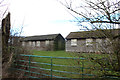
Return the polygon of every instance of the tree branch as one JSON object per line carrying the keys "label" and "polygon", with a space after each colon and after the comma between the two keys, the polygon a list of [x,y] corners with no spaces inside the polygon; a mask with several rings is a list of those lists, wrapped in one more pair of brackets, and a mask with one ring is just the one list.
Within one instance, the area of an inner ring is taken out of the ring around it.
{"label": "tree branch", "polygon": [[120,22],[116,22],[110,21],[112,22],[108,21],[92,21],[89,23],[109,23],[116,24],[120,24]]}

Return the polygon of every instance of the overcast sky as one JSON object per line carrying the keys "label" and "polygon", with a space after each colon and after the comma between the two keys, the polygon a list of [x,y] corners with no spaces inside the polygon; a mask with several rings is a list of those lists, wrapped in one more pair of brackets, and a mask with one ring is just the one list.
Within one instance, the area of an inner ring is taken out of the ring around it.
{"label": "overcast sky", "polygon": [[60,33],[65,37],[71,32],[75,31],[79,31],[79,27],[74,23],[73,23],[68,20],[73,20],[74,18],[66,11],[67,9],[58,2],[56,1],[58,0],[11,0],[10,3],[10,7],[9,9],[11,13],[11,26],[15,29],[19,29],[19,31],[22,25],[23,27],[22,37],[23,36],[29,36],[38,35],[53,34]]}

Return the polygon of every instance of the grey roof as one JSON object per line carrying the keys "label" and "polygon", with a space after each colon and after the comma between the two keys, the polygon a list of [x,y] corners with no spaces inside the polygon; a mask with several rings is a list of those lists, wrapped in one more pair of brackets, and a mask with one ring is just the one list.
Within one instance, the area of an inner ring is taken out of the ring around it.
{"label": "grey roof", "polygon": [[25,36],[24,41],[31,41],[44,40],[53,40],[59,35],[61,34],[50,34],[48,35],[42,35],[32,36],[26,37]]}
{"label": "grey roof", "polygon": [[110,29],[112,30],[108,29],[106,30],[102,30],[88,31],[84,31],[76,32],[72,32],[65,38],[68,39],[80,39],[93,38],[105,38],[111,36],[111,35],[115,37],[115,36],[119,36],[117,35],[116,34],[117,31],[120,35],[120,29]]}

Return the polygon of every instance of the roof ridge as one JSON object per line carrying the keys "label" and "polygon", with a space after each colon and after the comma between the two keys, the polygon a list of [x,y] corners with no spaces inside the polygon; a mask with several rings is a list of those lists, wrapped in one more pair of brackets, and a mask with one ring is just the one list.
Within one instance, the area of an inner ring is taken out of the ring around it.
{"label": "roof ridge", "polygon": [[41,35],[31,36],[25,37],[24,41],[25,39],[26,41],[29,40],[51,40],[55,39],[58,35],[62,35],[60,34],[49,34],[45,35]]}
{"label": "roof ridge", "polygon": [[34,37],[45,36],[55,35],[59,35],[61,33],[57,34],[49,34],[43,35],[39,35],[27,36],[28,37]]}

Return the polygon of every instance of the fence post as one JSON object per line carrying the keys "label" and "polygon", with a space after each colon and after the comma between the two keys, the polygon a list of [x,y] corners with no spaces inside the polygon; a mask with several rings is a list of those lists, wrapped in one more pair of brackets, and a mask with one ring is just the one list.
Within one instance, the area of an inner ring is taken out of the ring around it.
{"label": "fence post", "polygon": [[51,80],[52,80],[52,56],[51,58]]}
{"label": "fence post", "polygon": [[29,66],[28,64],[29,68],[29,77],[30,75],[30,62],[31,64],[30,55],[29,58]]}

